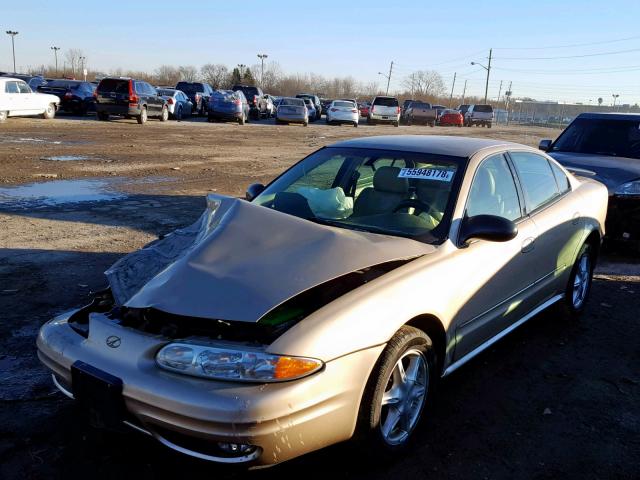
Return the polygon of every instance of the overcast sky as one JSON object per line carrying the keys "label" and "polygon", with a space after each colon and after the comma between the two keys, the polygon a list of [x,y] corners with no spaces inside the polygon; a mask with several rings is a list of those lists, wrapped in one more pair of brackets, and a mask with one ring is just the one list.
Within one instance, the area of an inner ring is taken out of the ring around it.
{"label": "overcast sky", "polygon": [[[410,2],[366,0],[312,2],[311,6],[299,1],[187,2],[140,1],[62,2],[12,2],[0,0],[0,30],[19,30],[15,39],[17,68],[53,63],[52,45],[61,47],[60,56],[68,48],[82,48],[91,68],[105,71],[118,68],[152,71],[161,64],[200,66],[205,63],[223,63],[229,66],[258,63],[257,53],[266,53],[287,72],[313,72],[328,76],[354,76],[358,81],[387,83],[377,72],[388,72],[390,61],[395,61],[391,89],[399,88],[405,76],[418,69],[439,70],[450,89],[455,71],[457,75],[455,93],[460,95],[466,78],[468,94],[483,95],[486,71],[469,63],[474,60],[486,65],[489,48],[493,48],[493,68],[489,85],[489,98],[497,97],[501,80],[503,93],[511,80],[513,95],[564,101],[596,102],[600,96],[609,104],[614,93],[621,95],[617,103],[640,103],[640,0],[596,2],[585,0],[542,0]],[[6,34],[0,43],[0,70],[12,70],[11,39]]]}

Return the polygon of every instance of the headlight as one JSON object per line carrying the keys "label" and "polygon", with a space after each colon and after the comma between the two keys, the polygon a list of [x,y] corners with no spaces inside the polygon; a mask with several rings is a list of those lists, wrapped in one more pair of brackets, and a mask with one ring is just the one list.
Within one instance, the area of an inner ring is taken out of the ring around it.
{"label": "headlight", "polygon": [[640,180],[637,180],[625,183],[616,188],[614,195],[628,196],[626,195],[633,196],[640,196]]}
{"label": "headlight", "polygon": [[185,343],[170,343],[161,349],[156,356],[156,362],[162,368],[179,373],[212,379],[263,383],[283,381],[297,379],[311,374],[322,368],[323,364],[320,360],[310,358],[285,356],[269,354],[257,349],[253,350],[249,349],[243,350]]}

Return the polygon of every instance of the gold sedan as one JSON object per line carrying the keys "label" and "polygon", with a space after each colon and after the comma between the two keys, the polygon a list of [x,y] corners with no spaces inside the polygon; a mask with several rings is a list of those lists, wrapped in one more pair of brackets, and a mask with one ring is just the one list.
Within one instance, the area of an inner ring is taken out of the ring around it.
{"label": "gold sedan", "polygon": [[52,370],[55,385],[79,403],[97,426],[134,428],[183,453],[216,462],[268,466],[356,436],[382,455],[399,452],[410,442],[436,382],[547,307],[556,304],[568,315],[578,315],[585,307],[604,229],[608,190],[598,182],[573,176],[547,155],[529,147],[493,140],[430,136],[395,136],[348,140],[314,152],[267,185],[251,185],[246,201],[212,194],[199,221],[122,258],[106,272],[111,288],[99,294],[91,305],[56,318],[43,326],[37,340],[40,359]]}

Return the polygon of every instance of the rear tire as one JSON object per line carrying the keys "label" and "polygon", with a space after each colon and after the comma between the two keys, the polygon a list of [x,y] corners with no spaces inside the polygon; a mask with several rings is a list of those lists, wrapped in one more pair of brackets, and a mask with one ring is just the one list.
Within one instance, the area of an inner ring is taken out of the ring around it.
{"label": "rear tire", "polygon": [[395,127],[399,127],[399,122],[393,122],[393,126]]}
{"label": "rear tire", "polygon": [[107,113],[101,112],[97,112],[97,119],[100,121],[108,121],[109,119],[109,114]]}
{"label": "rear tire", "polygon": [[146,107],[142,107],[141,112],[138,116],[136,116],[137,123],[141,125],[146,123],[147,119],[147,112]]}
{"label": "rear tire", "polygon": [[353,128],[357,128],[358,126],[358,122],[354,122],[353,126],[355,127]]}
{"label": "rear tire", "polygon": [[161,122],[165,122],[167,121],[169,117],[168,109],[165,105],[165,108],[164,106],[161,113],[160,120]]}
{"label": "rear tire", "polygon": [[426,404],[434,388],[437,377],[437,361],[432,341],[429,336],[419,329],[405,325],[399,329],[388,343],[377,362],[368,380],[360,406],[358,418],[357,437],[365,450],[385,459],[406,449],[409,445],[415,428],[419,423]]}
{"label": "rear tire", "polygon": [[183,116],[182,111],[182,106],[179,106],[176,111],[175,116],[175,118],[177,121],[181,121]]}
{"label": "rear tire", "polygon": [[246,121],[244,114],[238,119],[238,124],[241,125],[245,125]]}
{"label": "rear tire", "polygon": [[8,112],[6,111],[0,111],[0,123],[2,123],[6,121],[8,117]]}
{"label": "rear tire", "polygon": [[53,103],[48,105],[42,115],[42,118],[47,119],[52,119],[55,117],[56,109],[54,104]]}

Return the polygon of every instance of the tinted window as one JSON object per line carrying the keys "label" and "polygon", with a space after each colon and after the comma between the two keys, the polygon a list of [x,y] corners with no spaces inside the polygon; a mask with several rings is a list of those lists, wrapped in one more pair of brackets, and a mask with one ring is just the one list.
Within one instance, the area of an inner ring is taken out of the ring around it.
{"label": "tinted window", "polygon": [[63,80],[53,80],[47,83],[47,87],[62,88],[67,88],[76,87],[82,84],[80,83],[82,82]]}
{"label": "tinted window", "polygon": [[554,175],[558,186],[561,193],[563,193],[570,190],[570,186],[569,179],[559,166],[554,162],[549,162],[551,166]]}
{"label": "tinted window", "polygon": [[399,104],[398,105],[398,100],[396,98],[388,97],[377,97],[374,101],[374,105],[381,106],[393,107],[397,107]]}
{"label": "tinted window", "polygon": [[281,100],[279,105],[282,106],[288,106],[286,105],[293,106],[304,106],[304,102],[302,99],[292,98],[285,98]]}
{"label": "tinted window", "polygon": [[553,145],[553,151],[559,151],[627,157],[634,158],[640,158],[640,120],[589,119],[585,118],[579,118],[574,121],[561,135]]}
{"label": "tinted window", "polygon": [[355,106],[352,102],[342,101],[337,101],[332,104],[336,107],[338,107],[355,108]]}
{"label": "tinted window", "polygon": [[484,214],[500,216],[511,220],[515,220],[521,217],[521,209],[513,176],[506,160],[503,155],[495,155],[484,160],[475,173],[466,207],[467,215],[472,216]]}
{"label": "tinted window", "polygon": [[19,93],[18,85],[16,81],[12,81],[10,82],[6,82],[5,87],[5,92],[8,93]]}
{"label": "tinted window", "polygon": [[234,88],[234,90],[241,90],[244,94],[247,99],[253,99],[254,96],[259,95],[259,90],[255,87],[240,87],[238,88]]}
{"label": "tinted window", "polygon": [[532,211],[559,195],[559,192],[555,178],[547,159],[539,155],[527,152],[509,152],[512,158],[525,194],[528,210]]}
{"label": "tinted window", "polygon": [[109,92],[124,93],[128,93],[129,89],[129,80],[111,79],[105,79],[100,82],[97,88],[97,92]]}
{"label": "tinted window", "polygon": [[492,113],[493,111],[493,109],[491,105],[475,105],[473,109],[474,112],[487,113]]}
{"label": "tinted window", "polygon": [[181,90],[187,94],[192,94],[205,92],[204,91],[203,85],[199,83],[180,82],[176,85],[176,89]]}
{"label": "tinted window", "polygon": [[412,102],[411,107],[412,108],[421,108],[430,109],[431,107],[432,106],[428,103],[424,102]]}

